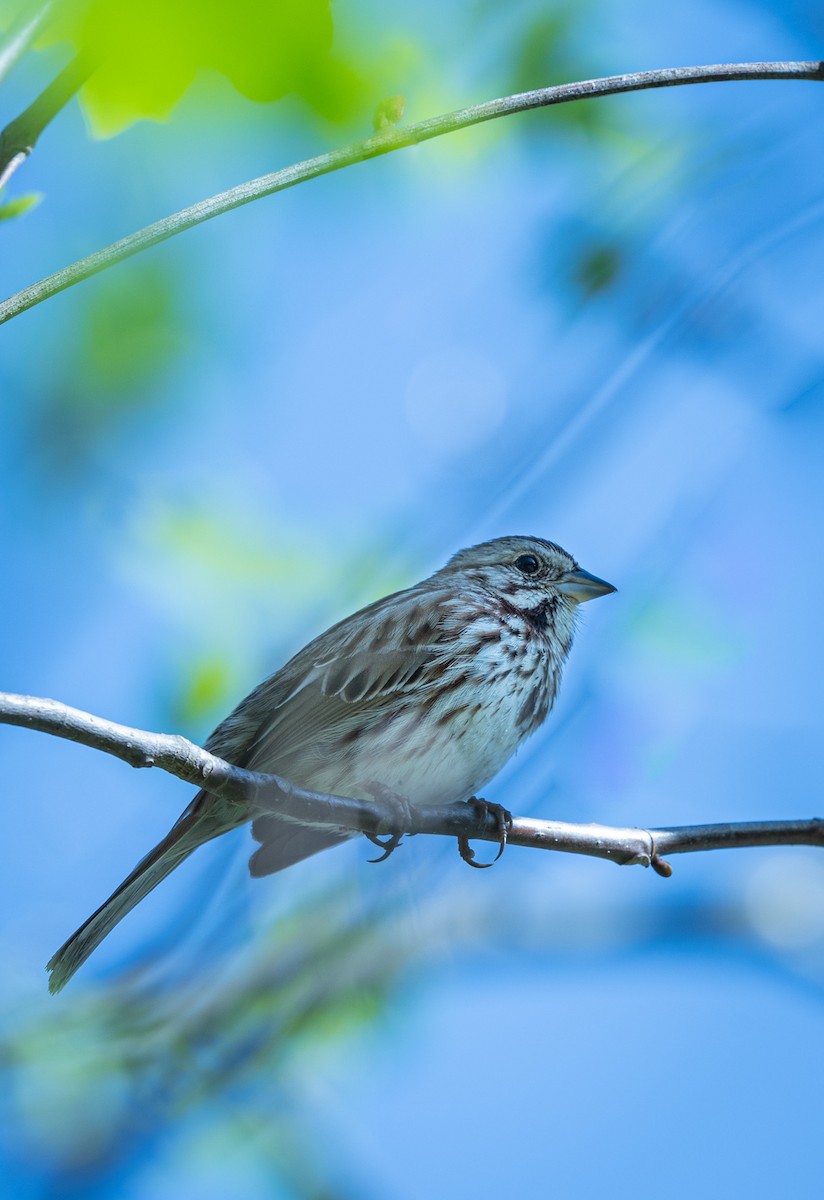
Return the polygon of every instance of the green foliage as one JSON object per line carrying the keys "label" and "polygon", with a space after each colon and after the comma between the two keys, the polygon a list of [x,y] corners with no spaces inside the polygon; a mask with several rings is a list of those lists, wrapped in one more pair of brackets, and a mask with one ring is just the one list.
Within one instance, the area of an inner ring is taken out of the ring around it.
{"label": "green foliage", "polygon": [[584,247],[575,265],[573,282],[578,290],[585,296],[591,296],[607,289],[617,281],[624,267],[624,255],[617,245],[603,242],[588,245]]}
{"label": "green foliage", "polygon": [[[273,1176],[288,1181],[295,1196],[336,1195],[324,1154],[305,1152],[312,1133],[302,1123],[296,1066],[353,1043],[384,1021],[411,957],[424,956],[425,942],[403,943],[395,928],[403,893],[355,902],[350,886],[336,884],[304,900],[272,928],[222,962],[215,953],[197,955],[198,968],[185,967],[177,981],[158,982],[158,962],[117,982],[90,990],[81,979],[59,1006],[49,1005],[36,1013],[22,1012],[0,1041],[3,1083],[28,1149],[66,1180],[93,1166],[99,1177],[116,1177],[123,1160],[189,1112],[208,1122],[216,1099],[221,1107],[211,1135],[227,1139],[222,1152],[230,1153],[232,1120],[247,1121],[255,1110],[248,1104],[249,1085],[266,1079],[260,1134],[269,1148]],[[186,958],[186,945],[175,947],[174,959]]]}
{"label": "green foliage", "polygon": [[25,214],[38,205],[43,198],[42,193],[27,193],[0,204],[0,221],[11,219]]}
{"label": "green foliage", "polygon": [[159,510],[153,523],[152,539],[156,553],[164,551],[176,558],[184,560],[207,575],[214,573],[226,578],[261,582],[281,579],[300,569],[300,563],[293,563],[287,557],[283,560],[272,550],[260,529],[249,530],[244,535],[231,520],[222,519],[211,509],[188,506]]}
{"label": "green foliage", "polygon": [[233,678],[233,673],[229,664],[223,659],[213,656],[196,664],[185,684],[175,706],[176,714],[176,725],[184,728],[200,726],[217,711],[227,695]]}
{"label": "green foliage", "polygon": [[230,5],[221,0],[147,0],[136,6],[116,0],[71,0],[60,8],[43,41],[70,41],[77,51],[87,54],[98,65],[80,95],[95,134],[110,137],[142,118],[162,119],[168,116],[199,73],[212,70],[226,77],[239,92],[253,101],[270,102],[294,93],[328,121],[347,121],[363,102],[364,85],[357,70],[333,51],[333,26],[329,0],[236,0]]}
{"label": "green foliage", "polygon": [[136,392],[146,387],[152,377],[166,370],[182,348],[183,339],[177,319],[177,297],[175,285],[169,272],[153,264],[133,268],[129,275],[106,277],[91,294],[78,348],[87,372],[87,402],[96,405],[101,397]]}
{"label": "green foliage", "polygon": [[67,335],[51,347],[49,381],[43,392],[35,430],[37,460],[50,478],[68,475],[79,476],[89,470],[91,459],[112,436],[126,429],[136,416],[154,409],[190,340],[177,279],[155,260],[133,264],[129,272],[116,272],[102,278],[77,301],[75,318]]}

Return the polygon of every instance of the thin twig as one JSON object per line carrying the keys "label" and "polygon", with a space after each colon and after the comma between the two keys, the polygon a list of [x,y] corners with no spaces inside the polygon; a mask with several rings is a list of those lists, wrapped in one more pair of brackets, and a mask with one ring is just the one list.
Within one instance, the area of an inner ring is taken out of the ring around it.
{"label": "thin twig", "polygon": [[[65,738],[118,757],[134,767],[157,767],[185,781],[233,801],[250,812],[277,811],[296,818],[378,834],[393,831],[397,818],[396,808],[376,797],[368,801],[318,793],[294,786],[280,777],[248,771],[231,765],[181,736],[155,733],[121,725],[48,699],[0,693],[0,723],[28,728]],[[796,844],[824,846],[824,819],[728,823],[664,829],[621,828],[594,824],[581,824],[514,817],[507,841],[512,845],[605,858],[620,865],[652,866],[662,876],[672,873],[661,855],[731,848]],[[463,836],[497,843],[499,827],[492,814],[483,814],[472,805],[458,803],[415,809],[406,832],[447,836]]]}
{"label": "thin twig", "polygon": [[548,87],[497,99],[403,127],[391,127],[367,139],[293,165],[232,188],[160,220],[60,270],[21,291],[0,304],[0,324],[69,287],[129,257],[216,216],[266,196],[341,169],[440,136],[507,115],[558,104],[612,94],[690,84],[752,80],[824,80],[824,63],[814,61],[729,64],[665,69],[614,76]]}

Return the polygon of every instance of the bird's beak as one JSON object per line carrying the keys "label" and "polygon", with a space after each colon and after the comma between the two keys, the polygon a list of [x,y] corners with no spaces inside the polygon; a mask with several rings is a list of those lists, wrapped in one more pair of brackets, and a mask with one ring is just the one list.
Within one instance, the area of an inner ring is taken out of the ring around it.
{"label": "bird's beak", "polygon": [[614,586],[582,569],[578,568],[562,575],[556,585],[557,590],[564,594],[570,596],[577,604],[617,591]]}

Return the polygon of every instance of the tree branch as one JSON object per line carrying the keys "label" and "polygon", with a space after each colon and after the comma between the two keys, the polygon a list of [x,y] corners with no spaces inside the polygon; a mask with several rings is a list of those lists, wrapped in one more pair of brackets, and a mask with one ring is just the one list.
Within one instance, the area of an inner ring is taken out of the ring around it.
{"label": "tree branch", "polygon": [[665,69],[600,78],[539,89],[493,100],[404,127],[391,127],[374,136],[241,184],[160,220],[52,274],[0,303],[0,324],[7,321],[48,298],[129,257],[216,216],[253,201],[329,173],[443,135],[504,116],[561,103],[626,92],[690,84],[752,80],[803,80],[824,81],[824,62],[813,61],[729,64]]}
{"label": "tree branch", "polygon": [[28,108],[6,126],[0,133],[0,189],[6,185],[13,174],[32,151],[39,137],[45,128],[92,74],[96,61],[87,54],[81,53],[74,57]]}
{"label": "tree branch", "polygon": [[[103,751],[136,767],[157,767],[177,777],[253,811],[276,811],[301,819],[380,835],[394,831],[397,815],[392,805],[378,798],[367,801],[313,792],[293,785],[279,777],[237,768],[180,736],[149,732],[117,724],[53,700],[0,693],[0,723],[38,730]],[[731,823],[657,829],[625,828],[514,817],[508,843],[514,845],[604,858],[621,865],[651,866],[664,877],[672,871],[661,855],[721,849],[796,844],[824,846],[824,820],[816,818],[796,820]],[[455,836],[498,842],[499,832],[494,816],[481,814],[471,805],[456,803],[413,810],[409,833]]]}

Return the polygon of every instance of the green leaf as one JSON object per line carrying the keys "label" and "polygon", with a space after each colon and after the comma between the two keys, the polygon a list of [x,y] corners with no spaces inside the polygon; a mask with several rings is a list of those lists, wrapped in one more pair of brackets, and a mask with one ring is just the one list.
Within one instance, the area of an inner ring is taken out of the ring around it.
{"label": "green leaf", "polygon": [[43,198],[43,194],[34,192],[19,196],[0,205],[0,221],[18,217],[26,213],[38,205]]}
{"label": "green leaf", "polygon": [[232,0],[145,0],[140,4],[125,4],[120,0],[70,0],[58,10],[45,41],[69,40],[77,50],[88,54],[99,64],[79,95],[95,134],[110,137],[142,118],[165,119],[200,72],[211,71],[225,75],[240,93],[257,102],[270,102],[294,93],[329,120],[348,120],[363,101],[364,86],[355,70],[332,52],[333,26],[329,0]]}

